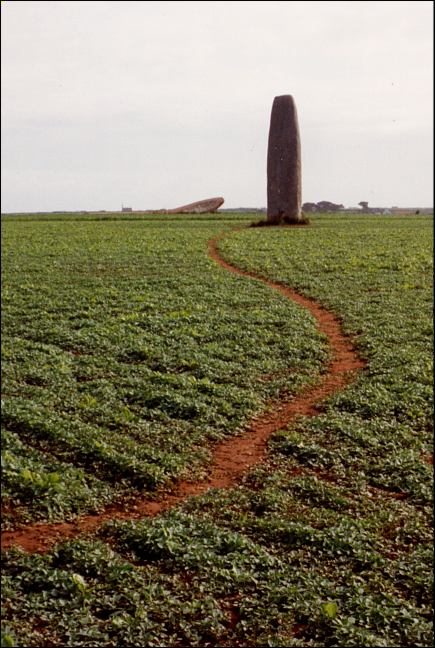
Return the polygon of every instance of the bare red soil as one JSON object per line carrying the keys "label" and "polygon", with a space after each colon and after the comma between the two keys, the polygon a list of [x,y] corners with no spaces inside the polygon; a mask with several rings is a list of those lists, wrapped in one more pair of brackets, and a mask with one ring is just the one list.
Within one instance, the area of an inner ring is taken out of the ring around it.
{"label": "bare red soil", "polygon": [[171,493],[157,491],[151,499],[139,498],[127,507],[119,505],[108,506],[101,514],[83,516],[75,522],[46,524],[37,523],[15,531],[6,531],[1,537],[2,551],[17,545],[28,552],[44,553],[58,542],[88,532],[94,531],[106,521],[113,519],[128,520],[146,517],[153,517],[192,496],[200,495],[213,488],[231,488],[246,470],[264,460],[267,449],[267,441],[273,432],[285,427],[298,416],[314,416],[319,414],[322,402],[333,393],[344,388],[365,364],[358,355],[349,337],[344,335],[338,317],[313,300],[302,296],[291,289],[248,272],[242,271],[221,258],[217,249],[217,242],[222,235],[209,241],[209,254],[216,262],[229,271],[258,280],[309,310],[316,320],[318,329],[328,337],[331,353],[331,360],[319,382],[291,399],[271,403],[265,412],[251,421],[244,434],[225,441],[214,448],[209,477],[202,482],[192,483],[181,480],[175,482]]}

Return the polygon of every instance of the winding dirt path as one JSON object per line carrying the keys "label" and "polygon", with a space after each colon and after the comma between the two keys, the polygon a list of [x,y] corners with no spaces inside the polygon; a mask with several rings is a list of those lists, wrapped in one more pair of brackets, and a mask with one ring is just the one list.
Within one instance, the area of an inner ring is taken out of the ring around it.
{"label": "winding dirt path", "polygon": [[247,469],[264,460],[267,449],[267,440],[273,432],[287,425],[300,415],[314,416],[320,412],[321,403],[333,393],[345,387],[365,364],[358,355],[349,337],[344,335],[339,320],[330,312],[317,303],[280,284],[272,282],[253,273],[243,271],[222,259],[217,248],[218,241],[229,232],[225,232],[209,241],[209,256],[227,270],[262,282],[310,311],[317,321],[318,330],[326,335],[330,343],[331,360],[325,372],[314,387],[308,388],[290,400],[271,403],[265,412],[251,421],[244,434],[225,441],[215,447],[208,479],[197,484],[181,480],[175,482],[172,493],[156,491],[152,499],[139,498],[127,507],[119,505],[108,506],[101,514],[83,516],[73,523],[37,523],[16,531],[5,531],[0,538],[2,551],[17,545],[29,552],[45,553],[58,542],[96,529],[109,519],[128,520],[154,516],[177,505],[188,497],[200,495],[213,488],[228,488],[234,485],[238,479]]}

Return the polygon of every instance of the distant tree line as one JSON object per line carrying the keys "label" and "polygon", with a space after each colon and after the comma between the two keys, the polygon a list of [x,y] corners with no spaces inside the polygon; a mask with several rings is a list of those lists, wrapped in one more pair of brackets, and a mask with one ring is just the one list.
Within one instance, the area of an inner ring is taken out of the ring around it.
{"label": "distant tree line", "polygon": [[321,201],[316,203],[309,202],[303,203],[302,208],[303,212],[307,213],[320,212],[335,212],[345,208],[343,204],[336,204],[332,202],[328,201]]}

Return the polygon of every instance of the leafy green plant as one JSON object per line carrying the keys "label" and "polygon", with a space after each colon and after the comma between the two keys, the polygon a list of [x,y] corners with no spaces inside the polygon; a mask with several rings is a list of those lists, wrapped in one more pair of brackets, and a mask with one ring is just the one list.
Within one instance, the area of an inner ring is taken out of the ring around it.
{"label": "leafy green plant", "polygon": [[[423,217],[346,217],[314,216],[310,228],[249,228],[221,240],[220,251],[232,262],[308,293],[336,312],[368,364],[352,384],[326,401],[320,415],[300,418],[271,436],[267,461],[248,472],[232,490],[211,490],[158,517],[131,522],[109,522],[93,535],[61,544],[42,557],[10,549],[3,561],[2,582],[4,631],[17,645],[100,646],[423,646],[433,646],[432,437],[431,220]],[[137,222],[94,221],[86,214],[82,220],[5,221],[7,233],[5,282],[8,294],[3,352],[6,363],[5,467],[11,501],[27,502],[30,517],[37,512],[36,500],[62,499],[64,517],[79,506],[68,478],[88,488],[82,507],[91,509],[93,498],[110,498],[129,489],[140,474],[149,488],[178,474],[191,475],[209,459],[205,445],[237,431],[251,414],[283,389],[291,394],[315,379],[329,355],[310,317],[243,277],[232,277],[206,259],[204,243],[225,224],[207,220],[159,221],[157,216]],[[54,277],[50,263],[59,263],[71,281],[67,290],[63,276]],[[34,277],[45,278],[37,295]]]}

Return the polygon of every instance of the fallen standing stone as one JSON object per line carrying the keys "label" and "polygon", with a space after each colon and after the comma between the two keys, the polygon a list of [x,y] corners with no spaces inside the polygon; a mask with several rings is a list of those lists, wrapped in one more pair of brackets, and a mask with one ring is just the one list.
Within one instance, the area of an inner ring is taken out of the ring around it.
{"label": "fallen standing stone", "polygon": [[173,209],[165,210],[165,213],[170,214],[174,214],[193,213],[198,214],[207,213],[211,213],[217,210],[224,202],[224,198],[220,197],[211,198],[199,201],[175,208]]}

